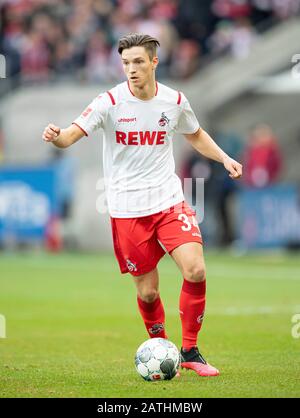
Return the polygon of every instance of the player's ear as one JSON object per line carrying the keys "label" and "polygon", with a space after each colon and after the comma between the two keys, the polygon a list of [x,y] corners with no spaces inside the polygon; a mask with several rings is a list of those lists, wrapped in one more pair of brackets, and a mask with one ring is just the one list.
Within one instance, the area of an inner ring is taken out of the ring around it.
{"label": "player's ear", "polygon": [[159,62],[159,60],[157,56],[153,57],[152,63],[153,69],[154,70],[155,70]]}

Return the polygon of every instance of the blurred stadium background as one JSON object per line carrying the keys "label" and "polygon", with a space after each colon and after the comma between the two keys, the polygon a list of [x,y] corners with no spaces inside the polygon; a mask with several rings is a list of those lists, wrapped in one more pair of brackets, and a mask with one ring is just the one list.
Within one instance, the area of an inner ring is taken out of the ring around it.
{"label": "blurred stadium background", "polygon": [[[45,296],[39,285],[40,276],[47,278],[45,304],[60,306],[62,319],[64,302],[58,300],[51,280],[65,280],[67,289],[74,273],[75,283],[87,299],[82,312],[89,308],[97,282],[85,277],[87,288],[80,284],[80,274],[96,274],[105,281],[98,285],[109,299],[115,291],[104,279],[118,283],[118,271],[111,256],[112,244],[108,213],[99,211],[103,197],[101,131],[63,151],[44,143],[41,138],[44,127],[50,122],[67,127],[96,95],[124,79],[116,46],[119,36],[131,32],[143,32],[156,36],[160,40],[158,80],[184,92],[189,99],[202,125],[225,150],[244,164],[244,178],[238,183],[232,182],[219,164],[213,163],[195,154],[181,136],[173,141],[178,174],[182,177],[205,178],[205,215],[201,227],[211,263],[212,279],[212,317],[236,304],[259,323],[262,314],[266,324],[276,316],[285,348],[293,357],[300,346],[290,337],[291,315],[300,311],[299,300],[300,197],[299,192],[300,175],[299,164],[300,138],[299,98],[300,92],[300,0],[13,0],[1,0],[0,5],[0,51],[1,57],[0,90],[0,312],[11,319],[11,333],[21,334],[19,301],[27,313],[27,334],[34,345],[43,325],[35,321],[36,316],[46,319],[47,315],[40,302]],[[16,343],[15,354],[10,345],[3,353],[8,368],[4,372],[11,389],[1,392],[9,396],[17,395],[74,396],[96,394],[92,391],[43,391],[21,389],[22,380],[13,380],[15,359],[24,368],[20,352],[29,353],[30,349]],[[248,270],[247,281],[253,278],[262,280],[253,291],[251,309],[244,293],[244,265]],[[128,321],[137,321],[139,338],[127,341],[132,351],[145,337],[137,315],[129,306]],[[70,309],[76,309],[80,296],[62,292]],[[114,315],[110,327],[117,327],[111,341],[118,343],[124,338]],[[224,268],[224,277],[233,280],[222,297],[216,288],[223,285],[220,275]],[[203,394],[234,396],[233,388],[219,392],[210,385]],[[289,390],[280,393],[280,384],[272,395],[295,393],[294,375],[290,375]],[[239,391],[240,380],[235,386],[238,395],[255,396],[256,379],[251,390]],[[22,276],[35,288],[39,303],[25,289]],[[133,290],[126,284],[123,290],[134,305]],[[266,278],[265,301],[256,298]],[[217,252],[220,248],[234,260],[229,263]],[[164,259],[163,272],[168,277],[171,264]],[[217,336],[212,329],[210,348],[214,349]],[[125,388],[121,388],[111,396],[126,396]],[[233,326],[242,343],[245,334]],[[230,346],[224,354],[224,362],[230,359]],[[43,252],[58,253],[56,261]],[[176,317],[175,302],[168,315]],[[94,340],[95,347],[109,332]],[[274,293],[267,299],[269,282]],[[192,192],[187,196],[192,205],[195,197]],[[124,359],[133,355],[121,349]],[[47,323],[44,333],[54,331]],[[106,306],[104,317],[108,317],[110,306]],[[73,329],[69,318],[64,325]],[[97,312],[96,301],[90,316]],[[37,353],[37,363],[45,365]],[[81,265],[75,254],[83,256]],[[82,328],[88,319],[83,315]],[[251,275],[253,265],[258,268]],[[265,333],[258,334],[263,341]],[[97,325],[90,321],[90,328]],[[295,364],[291,359],[291,371]],[[266,386],[264,393],[270,395]]]}

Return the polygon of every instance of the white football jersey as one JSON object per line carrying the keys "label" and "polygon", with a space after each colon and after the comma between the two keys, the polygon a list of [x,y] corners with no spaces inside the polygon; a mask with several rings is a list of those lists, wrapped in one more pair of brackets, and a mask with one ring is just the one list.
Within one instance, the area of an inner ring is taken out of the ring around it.
{"label": "white football jersey", "polygon": [[156,83],[156,95],[148,101],[138,99],[131,91],[128,82],[123,82],[110,90],[97,96],[85,110],[74,122],[87,136],[97,129],[102,128],[104,133],[103,160],[106,193],[109,212],[111,217],[122,218],[128,218],[145,216],[162,211],[184,200],[181,182],[175,172],[175,164],[173,154],[173,133],[191,134],[196,132],[199,128],[199,123],[186,98],[183,94],[160,83]]}

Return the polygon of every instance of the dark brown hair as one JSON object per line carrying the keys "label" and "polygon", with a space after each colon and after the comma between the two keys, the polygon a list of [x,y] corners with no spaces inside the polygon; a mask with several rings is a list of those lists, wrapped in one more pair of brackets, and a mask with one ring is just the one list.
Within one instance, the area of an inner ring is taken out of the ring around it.
{"label": "dark brown hair", "polygon": [[149,35],[134,33],[122,37],[119,41],[118,48],[118,53],[121,55],[124,49],[128,49],[133,47],[136,46],[143,46],[146,50],[148,54],[150,59],[154,59],[153,58],[156,54],[157,46],[161,46],[160,45],[159,41],[155,38]]}

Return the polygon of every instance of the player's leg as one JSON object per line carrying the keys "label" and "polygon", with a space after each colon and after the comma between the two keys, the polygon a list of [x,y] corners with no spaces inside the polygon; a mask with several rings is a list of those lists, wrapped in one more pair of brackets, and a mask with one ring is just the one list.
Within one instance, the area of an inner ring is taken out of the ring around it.
{"label": "player's leg", "polygon": [[197,347],[197,340],[199,332],[202,326],[204,315],[206,299],[206,282],[205,265],[202,246],[200,243],[190,242],[181,245],[173,250],[171,254],[182,274],[183,278],[183,283],[180,296],[179,308],[182,327],[182,347],[181,351],[182,361],[182,367],[196,371],[200,376],[215,376],[220,373],[216,368],[208,364],[200,353]]}
{"label": "player's leg", "polygon": [[171,255],[182,273],[183,281],[180,297],[179,309],[182,326],[182,345],[183,349],[188,350],[197,345],[197,338],[203,322],[206,299],[206,283],[205,266],[202,247],[201,243],[193,242],[189,242],[179,246],[172,251]]}
{"label": "player's leg", "polygon": [[165,317],[163,305],[160,298],[158,289],[159,283],[157,264],[165,252],[157,241],[155,229],[152,223],[152,216],[140,218],[121,219],[111,218],[114,247],[115,253],[122,273],[130,273],[133,277],[137,290],[137,297],[138,307],[150,337],[159,337],[166,338],[165,331]]}
{"label": "player's leg", "polygon": [[145,326],[150,338],[167,338],[165,331],[165,314],[163,305],[159,293],[159,277],[157,268],[140,276],[132,277],[136,286],[138,307],[144,322]]}
{"label": "player's leg", "polygon": [[182,327],[182,366],[188,368],[195,370],[199,375],[210,376],[219,374],[218,370],[207,364],[199,352],[197,346],[197,338],[202,325],[204,314],[206,298],[206,277],[201,235],[200,231],[195,219],[193,212],[185,203],[178,213],[178,209],[166,215],[160,224],[158,234],[160,240],[164,245],[178,266],[183,276],[183,282],[180,297],[180,315]]}
{"label": "player's leg", "polygon": [[181,245],[174,249],[171,254],[182,274],[183,278],[183,283],[180,296],[180,315],[182,327],[182,347],[181,352],[183,368],[191,369],[201,376],[216,376],[220,373],[216,368],[208,364],[200,353],[197,346],[197,340],[199,332],[201,328],[204,316],[206,297],[206,282],[205,265],[202,246],[200,243],[190,242]]}

